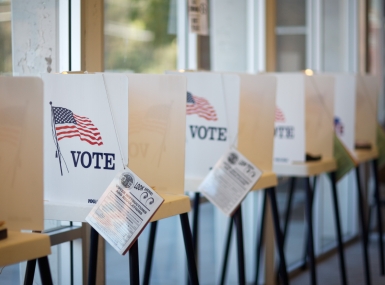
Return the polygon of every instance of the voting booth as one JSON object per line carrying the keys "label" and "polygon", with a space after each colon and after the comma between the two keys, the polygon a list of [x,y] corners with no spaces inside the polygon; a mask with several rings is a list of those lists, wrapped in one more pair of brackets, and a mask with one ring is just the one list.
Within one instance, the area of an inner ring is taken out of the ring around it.
{"label": "voting booth", "polygon": [[[144,279],[144,284],[149,282],[157,221],[171,216],[180,215],[182,230],[187,258],[189,276],[191,284],[198,284],[198,276],[193,252],[194,248],[191,238],[191,232],[187,214],[190,210],[190,198],[184,194],[185,145],[186,123],[186,79],[177,75],[150,75],[128,74],[129,85],[129,167],[165,200],[152,218],[150,231],[154,233],[150,235]],[[130,262],[131,270],[130,275],[132,284],[139,284],[138,256],[133,259],[134,268]],[[130,256],[135,253],[130,250]]]}
{"label": "voting booth", "polygon": [[8,231],[7,238],[0,240],[0,267],[32,259],[38,259],[43,284],[52,283],[47,256],[51,253],[49,236],[43,234],[29,233],[23,233],[19,230],[33,230],[42,231],[44,226],[43,221],[44,217],[43,202],[43,171],[43,84],[40,78],[22,78],[0,77],[0,210],[0,220],[5,221],[5,226]]}
{"label": "voting booth", "polygon": [[[266,196],[269,195],[271,201],[273,218],[279,258],[283,264],[286,264],[284,255],[283,246],[281,243],[281,234],[274,187],[278,184],[276,175],[273,171],[273,157],[274,123],[277,81],[275,77],[270,75],[254,74],[243,74],[239,73],[240,83],[240,94],[239,121],[237,139],[237,149],[242,154],[263,173],[251,188],[251,190],[259,190],[268,188],[263,200],[262,211],[262,225],[265,218]],[[245,274],[241,261],[243,259],[242,238],[240,238],[242,230],[240,223],[241,218],[237,217],[241,211],[236,212],[234,221],[237,227],[238,278],[240,283],[244,282],[242,275]],[[230,221],[228,226],[223,265],[221,272],[221,284],[224,284],[227,268],[226,269],[232,229],[232,222]],[[256,264],[256,270],[259,271],[259,263],[261,255],[261,245],[262,239],[260,235],[257,247]],[[283,280],[287,281],[287,274],[286,267],[284,266],[279,269]],[[263,232],[263,225],[260,232]],[[254,281],[258,283],[258,278]]]}
{"label": "voting booth", "polygon": [[376,77],[371,75],[339,74],[332,74],[335,80],[335,113],[334,121],[336,134],[350,153],[352,157],[357,163],[361,161],[376,157],[377,153],[376,138],[377,116],[377,99],[379,92]]}
{"label": "voting booth", "polygon": [[275,73],[277,80],[277,86],[274,139],[274,168],[278,174],[285,174],[286,168],[289,174],[290,165],[304,165],[308,162],[314,162],[311,166],[316,167],[315,161],[327,166],[325,170],[334,168],[335,164],[333,156],[333,136],[334,92],[334,80],[332,76],[324,75],[308,75],[297,73]]}
{"label": "voting booth", "polygon": [[361,188],[362,186],[359,168],[361,164],[368,162],[372,163],[374,178],[374,201],[375,205],[379,231],[379,244],[381,271],[384,272],[384,250],[382,240],[383,233],[382,224],[381,202],[378,177],[378,168],[377,159],[378,155],[377,142],[377,104],[379,89],[376,77],[371,75],[347,74],[332,74],[336,81],[335,91],[336,95],[335,100],[335,116],[334,121],[336,134],[347,150],[353,160],[356,167],[355,171],[358,199],[358,204],[361,230],[363,233],[362,237],[363,251],[363,259],[366,281],[370,280],[370,274],[371,268],[369,264],[368,236],[369,228],[366,221],[366,213],[364,204],[367,203]]}
{"label": "voting booth", "polygon": [[[238,145],[237,149],[255,165],[262,171],[262,174],[251,190],[256,190],[267,189],[264,199],[262,209],[262,225],[265,218],[266,196],[270,197],[272,207],[272,211],[278,254],[282,264],[286,264],[284,254],[280,228],[274,187],[277,185],[277,177],[273,170],[273,152],[275,113],[277,85],[277,80],[273,75],[257,74],[245,74],[239,73],[240,83],[239,127],[237,139]],[[256,260],[257,265],[255,270],[259,271],[259,263],[261,255],[263,228],[261,225],[261,233],[258,240]],[[286,267],[284,266],[279,270],[283,280],[287,280],[287,274]],[[221,276],[221,281],[224,281],[227,267],[223,266]],[[227,237],[228,241],[231,234],[231,226],[229,226]],[[225,252],[229,249],[229,244],[227,242]],[[225,253],[224,257],[225,261],[229,256]],[[258,276],[255,282],[258,283]]]}
{"label": "voting booth", "polygon": [[44,83],[44,103],[43,107],[44,121],[44,185],[45,219],[76,221],[83,221],[118,171],[122,170],[128,162],[128,78],[124,75],[100,74],[44,74],[42,78]]}
{"label": "voting booth", "polygon": [[302,177],[305,181],[305,213],[307,229],[308,251],[311,283],[315,284],[316,276],[312,209],[313,205],[313,191],[310,181],[310,177],[326,173],[330,173],[332,185],[334,210],[341,266],[341,275],[346,276],[344,265],[343,246],[336,189],[335,172],[337,165],[333,155],[334,137],[333,119],[334,115],[334,77],[327,75],[315,75],[310,70],[306,73],[274,73],[277,79],[277,87],[274,138],[274,160],[273,167],[275,172],[279,175],[290,177],[288,200],[285,212],[286,217],[284,226],[283,243],[285,239],[285,234],[288,224],[292,198],[297,179]]}

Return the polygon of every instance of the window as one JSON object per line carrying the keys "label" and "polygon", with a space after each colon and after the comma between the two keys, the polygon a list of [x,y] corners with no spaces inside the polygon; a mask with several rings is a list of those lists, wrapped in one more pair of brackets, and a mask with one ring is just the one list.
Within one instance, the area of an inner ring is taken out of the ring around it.
{"label": "window", "polygon": [[168,0],[106,0],[105,3],[105,71],[111,71],[145,73],[162,73],[166,70],[172,70],[176,69],[177,52],[176,29],[176,1]]}
{"label": "window", "polygon": [[0,0],[0,60],[0,73],[12,73],[12,50],[11,27],[11,4],[10,0]]}

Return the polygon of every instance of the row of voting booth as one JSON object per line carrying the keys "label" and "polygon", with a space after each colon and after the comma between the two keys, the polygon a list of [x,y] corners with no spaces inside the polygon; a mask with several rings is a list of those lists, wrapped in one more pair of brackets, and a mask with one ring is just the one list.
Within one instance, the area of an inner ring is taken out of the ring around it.
{"label": "row of voting booth", "polygon": [[[377,121],[376,117],[378,89],[375,78],[370,75],[282,73],[251,74],[177,71],[160,75],[122,74],[45,74],[40,77],[0,77],[0,219],[6,222],[9,237],[0,241],[0,266],[28,260],[26,282],[33,280],[35,263],[38,259],[43,284],[52,284],[47,257],[50,253],[50,240],[46,234],[20,232],[24,230],[43,231],[43,219],[83,222],[118,172],[128,167],[165,200],[150,221],[151,232],[142,284],[149,284],[157,221],[180,214],[189,275],[188,284],[199,284],[197,268],[199,203],[203,190],[202,182],[215,168],[217,163],[229,149],[236,149],[261,171],[259,179],[248,191],[265,190],[260,228],[256,257],[256,279],[257,283],[263,239],[265,210],[268,197],[271,205],[279,264],[276,269],[283,284],[289,284],[284,251],[285,238],[288,219],[281,226],[278,212],[275,189],[278,183],[277,176],[291,176],[290,200],[295,187],[295,179],[305,179],[307,241],[311,284],[317,284],[313,236],[312,206],[314,193],[309,179],[324,173],[330,173],[341,277],[341,284],[347,284],[345,260],[337,196],[336,182],[353,167],[356,171],[363,253],[367,285],[371,285],[368,249],[368,228],[365,216],[358,165],[371,160],[376,172],[378,152],[377,147]],[[241,204],[229,201],[233,196],[214,186],[210,191],[222,199],[217,206],[229,217],[220,283],[225,284],[227,262],[233,225],[236,229],[238,276],[240,284],[246,284]],[[95,284],[98,234],[93,228],[91,232],[90,261],[88,276],[89,284]],[[139,284],[138,246],[135,240],[129,249],[130,263],[130,284]],[[187,213],[191,211],[189,194],[194,194],[194,201],[191,230]],[[335,155],[336,140],[342,148],[344,158]],[[378,180],[376,175],[375,194],[379,202]],[[381,226],[381,213],[378,205],[378,219]],[[383,249],[380,241],[381,257],[383,267]],[[347,159],[351,166],[347,168]]]}

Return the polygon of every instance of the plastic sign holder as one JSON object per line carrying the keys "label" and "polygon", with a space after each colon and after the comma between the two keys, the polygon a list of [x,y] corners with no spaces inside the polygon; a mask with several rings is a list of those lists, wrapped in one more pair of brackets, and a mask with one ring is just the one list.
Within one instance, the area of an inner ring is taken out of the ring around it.
{"label": "plastic sign holder", "polygon": [[[27,269],[35,268],[37,258],[38,261],[43,284],[52,284],[52,280],[47,256],[51,253],[49,236],[42,234],[20,232],[20,230],[43,230],[44,225],[43,194],[43,84],[40,78],[16,77],[0,77],[0,179],[1,183],[0,190],[0,219],[5,220],[8,231],[8,237],[0,241],[0,267],[28,260]],[[27,279],[26,282],[32,283],[33,279]]]}

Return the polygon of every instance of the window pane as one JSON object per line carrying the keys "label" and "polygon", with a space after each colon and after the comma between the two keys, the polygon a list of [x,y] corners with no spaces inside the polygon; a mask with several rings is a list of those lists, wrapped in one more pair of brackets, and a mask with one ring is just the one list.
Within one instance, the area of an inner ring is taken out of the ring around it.
{"label": "window pane", "polygon": [[129,71],[147,73],[163,73],[165,70],[176,69],[176,59],[177,55],[176,38],[176,1],[172,0],[105,0],[105,71]]}
{"label": "window pane", "polygon": [[306,69],[306,35],[278,35],[277,38],[277,71],[285,72],[294,71],[298,71]]}
{"label": "window pane", "polygon": [[338,72],[344,70],[344,54],[346,51],[342,48],[344,43],[344,38],[347,38],[344,34],[343,25],[345,25],[342,12],[342,1],[326,0],[324,3],[324,14],[323,12],[324,19],[323,23],[323,27],[324,40],[323,49],[324,71],[329,72]]}
{"label": "window pane", "polygon": [[12,73],[12,52],[11,31],[11,5],[10,1],[0,0],[0,73]]}
{"label": "window pane", "polygon": [[277,26],[306,26],[306,0],[277,0]]}

